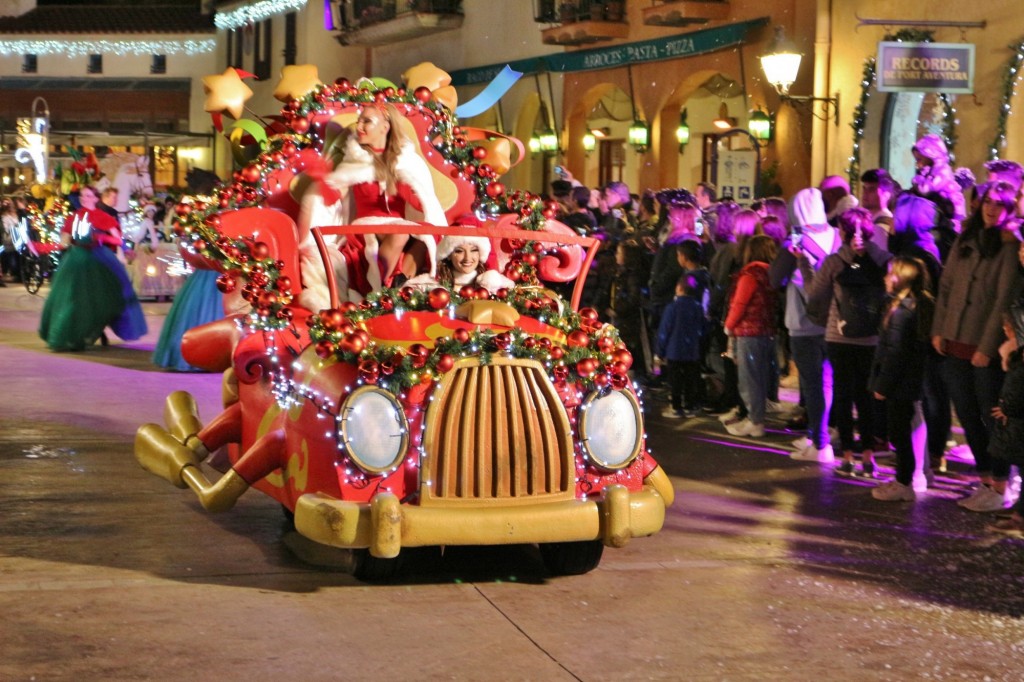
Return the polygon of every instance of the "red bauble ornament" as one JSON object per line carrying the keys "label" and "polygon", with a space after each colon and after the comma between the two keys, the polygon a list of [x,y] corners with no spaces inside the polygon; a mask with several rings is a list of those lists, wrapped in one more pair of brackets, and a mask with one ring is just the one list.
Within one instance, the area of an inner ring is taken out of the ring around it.
{"label": "red bauble ornament", "polygon": [[450,293],[446,288],[438,287],[431,290],[428,294],[428,303],[432,309],[439,310],[444,308],[450,303],[451,299]]}
{"label": "red bauble ornament", "polygon": [[252,257],[258,260],[264,260],[268,258],[270,254],[270,247],[264,242],[255,242],[252,246],[250,250]]}
{"label": "red bauble ornament", "polygon": [[293,141],[287,141],[282,144],[281,148],[281,152],[286,158],[292,156],[297,152],[297,148]]}
{"label": "red bauble ornament", "polygon": [[500,300],[504,300],[508,299],[510,293],[509,289],[503,287],[498,289],[495,293],[495,296]]}
{"label": "red bauble ornament", "polygon": [[320,340],[315,346],[315,351],[318,357],[324,359],[328,359],[333,355],[335,348],[334,344],[326,340]]}
{"label": "red bauble ornament", "polygon": [[430,353],[430,350],[422,344],[414,344],[409,347],[408,351],[413,367],[419,369],[425,366]]}
{"label": "red bauble ornament", "polygon": [[567,344],[572,347],[584,348],[589,346],[590,342],[590,336],[583,330],[578,329],[569,333],[567,337]]}
{"label": "red bauble ornament", "polygon": [[255,164],[249,164],[242,169],[241,174],[241,179],[245,182],[252,184],[259,182],[261,175],[261,168]]}
{"label": "red bauble ornament", "polygon": [[475,299],[482,300],[488,300],[490,297],[490,291],[483,287],[478,287],[474,289],[473,296]]}
{"label": "red bauble ornament", "polygon": [[304,134],[310,129],[310,123],[308,119],[304,118],[297,118],[291,122],[290,126],[293,131],[298,134]]}
{"label": "red bauble ornament", "polygon": [[349,301],[345,301],[339,306],[340,310],[344,313],[351,313],[358,310],[358,306],[355,302]]}
{"label": "red bauble ornament", "polygon": [[627,371],[630,368],[633,362],[633,358],[630,352],[624,349],[620,349],[615,351],[612,355],[614,362],[622,363]]}
{"label": "red bauble ornament", "polygon": [[537,345],[537,340],[532,337],[528,337],[524,339],[523,344],[524,348],[530,350],[534,349]]}
{"label": "red bauble ornament", "polygon": [[334,308],[322,310],[319,313],[320,319],[325,329],[329,331],[337,330],[346,321],[342,312],[338,309]]}
{"label": "red bauble ornament", "polygon": [[388,295],[383,295],[378,299],[378,303],[384,311],[389,312],[394,309],[394,301],[392,297]]}
{"label": "red bauble ornament", "polygon": [[275,286],[279,292],[287,292],[291,290],[292,283],[290,278],[286,276],[279,276],[275,283]]}
{"label": "red bauble ornament", "polygon": [[604,388],[608,386],[610,382],[610,378],[608,374],[604,373],[599,373],[594,376],[594,381],[595,385],[599,388]]}
{"label": "red bauble ornament", "polygon": [[454,331],[452,335],[454,339],[461,344],[465,344],[469,342],[471,337],[470,331],[464,328],[459,328]]}
{"label": "red bauble ornament", "polygon": [[628,376],[623,373],[613,373],[610,378],[610,382],[612,387],[617,390],[622,390],[628,385],[629,381]]}
{"label": "red bauble ornament", "polygon": [[496,335],[493,339],[494,345],[500,350],[507,350],[512,344],[513,339],[511,334],[507,332],[503,332]]}
{"label": "red bauble ornament", "polygon": [[614,346],[614,341],[610,338],[606,336],[602,336],[597,338],[596,343],[598,349],[603,353],[607,353],[611,352]]}
{"label": "red bauble ornament", "polygon": [[426,104],[431,98],[431,93],[430,89],[424,86],[419,86],[414,91],[414,98],[421,103]]}
{"label": "red bauble ornament", "polygon": [[553,369],[553,374],[557,383],[565,383],[568,378],[568,368],[564,366],[560,365]]}
{"label": "red bauble ornament", "polygon": [[487,157],[488,153],[486,148],[477,146],[473,148],[472,154],[475,159],[481,160]]}
{"label": "red bauble ornament", "polygon": [[198,252],[204,251],[208,246],[205,240],[198,239],[192,243],[193,248]]}
{"label": "red bauble ornament", "polygon": [[565,352],[563,348],[559,346],[554,346],[550,348],[549,354],[551,358],[555,360],[559,360],[564,357]]}
{"label": "red bauble ornament", "polygon": [[470,299],[474,297],[475,288],[471,285],[464,285],[459,290],[459,296],[465,299]]}
{"label": "red bauble ornament", "polygon": [[403,301],[408,302],[412,299],[415,292],[411,287],[406,286],[399,289],[399,296]]}
{"label": "red bauble ornament", "polygon": [[236,289],[237,283],[236,279],[226,274],[221,274],[216,281],[216,286],[221,293],[227,294],[232,292]]}
{"label": "red bauble ornament", "polygon": [[491,182],[486,188],[485,192],[490,198],[495,199],[505,193],[505,187],[502,183],[498,182]]}
{"label": "red bauble ornament", "polygon": [[611,374],[625,374],[628,369],[624,363],[620,362],[613,362],[615,361],[605,364],[605,369]]}
{"label": "red bauble ornament", "polygon": [[594,308],[588,307],[580,309],[578,314],[581,320],[581,327],[588,329],[592,329],[597,327],[599,323],[599,314]]}
{"label": "red bauble ornament", "polygon": [[582,377],[590,376],[597,368],[597,362],[591,358],[584,358],[576,363],[576,372]]}
{"label": "red bauble ornament", "polygon": [[370,343],[370,336],[368,332],[364,329],[358,327],[353,333],[361,338],[364,344],[364,345]]}
{"label": "red bauble ornament", "polygon": [[272,291],[264,291],[259,296],[259,302],[260,306],[268,308],[272,307],[277,302],[278,298],[276,293]]}
{"label": "red bauble ornament", "polygon": [[335,78],[334,85],[340,90],[346,90],[350,88],[352,84],[347,78],[343,77]]}
{"label": "red bauble ornament", "polygon": [[346,335],[339,344],[339,348],[346,353],[357,355],[365,349],[366,344],[359,334],[353,332],[352,334]]}
{"label": "red bauble ornament", "polygon": [[366,383],[371,384],[376,384],[379,378],[380,366],[376,360],[370,359],[365,359],[360,361],[358,366],[360,378]]}
{"label": "red bauble ornament", "polygon": [[449,354],[442,354],[437,359],[435,367],[438,372],[444,373],[449,371],[454,367],[455,361],[454,357]]}

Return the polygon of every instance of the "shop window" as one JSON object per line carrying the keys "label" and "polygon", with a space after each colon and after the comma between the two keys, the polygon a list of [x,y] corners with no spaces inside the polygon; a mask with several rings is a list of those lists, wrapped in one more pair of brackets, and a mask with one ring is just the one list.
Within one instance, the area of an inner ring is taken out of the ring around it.
{"label": "shop window", "polygon": [[88,56],[87,73],[92,74],[99,74],[103,73],[103,58],[102,54],[91,54]]}
{"label": "shop window", "polygon": [[297,28],[296,13],[292,12],[285,15],[285,35],[284,39],[285,43],[283,52],[284,62],[285,65],[295,65],[297,50],[297,41],[296,43]]}
{"label": "shop window", "polygon": [[272,59],[271,55],[272,33],[272,29],[271,20],[268,19],[260,23],[255,26],[253,57],[253,72],[258,79],[263,80],[268,80],[271,76],[271,67]]}
{"label": "shop window", "polygon": [[150,70],[150,74],[166,74],[167,70],[167,62],[166,55],[160,54],[153,54]]}
{"label": "shop window", "polygon": [[21,68],[22,73],[28,73],[33,74],[38,72],[38,60],[36,54],[23,54],[22,70]]}

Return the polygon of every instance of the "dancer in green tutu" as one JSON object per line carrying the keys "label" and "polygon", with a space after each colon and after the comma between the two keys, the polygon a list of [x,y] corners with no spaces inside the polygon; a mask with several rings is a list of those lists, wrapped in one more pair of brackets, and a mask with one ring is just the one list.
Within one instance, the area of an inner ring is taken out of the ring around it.
{"label": "dancer in green tutu", "polygon": [[116,220],[97,208],[99,194],[93,187],[87,186],[80,191],[80,208],[69,216],[61,233],[62,241],[67,249],[53,280],[50,293],[44,306],[39,332],[49,348],[56,351],[71,351],[82,350],[99,339],[106,340],[104,329],[109,325],[116,335],[125,340],[139,339],[147,330],[145,319],[126,270],[115,255],[121,243],[121,233]]}

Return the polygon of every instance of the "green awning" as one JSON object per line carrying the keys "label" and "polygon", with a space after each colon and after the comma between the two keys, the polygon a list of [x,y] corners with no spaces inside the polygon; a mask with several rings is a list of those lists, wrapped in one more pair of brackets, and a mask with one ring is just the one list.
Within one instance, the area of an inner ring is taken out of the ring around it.
{"label": "green awning", "polygon": [[752,20],[654,39],[585,50],[565,52],[458,70],[451,72],[452,86],[476,85],[490,82],[507,64],[513,69],[527,75],[546,71],[563,73],[614,68],[632,64],[675,59],[707,53],[746,42],[747,31],[767,25],[770,17],[762,17]]}

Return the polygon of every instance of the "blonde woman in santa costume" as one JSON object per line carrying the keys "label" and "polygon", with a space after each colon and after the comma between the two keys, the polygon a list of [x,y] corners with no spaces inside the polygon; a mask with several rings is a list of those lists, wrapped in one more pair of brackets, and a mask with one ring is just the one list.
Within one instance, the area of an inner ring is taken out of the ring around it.
{"label": "blonde woman in santa costume", "polygon": [[486,267],[486,262],[490,254],[491,246],[490,240],[484,237],[462,236],[444,236],[437,247],[437,261],[436,277],[428,274],[422,274],[408,281],[407,285],[427,289],[442,285],[457,291],[462,286],[472,285],[485,288],[492,294],[503,288],[510,288],[514,286],[514,282],[497,271]]}
{"label": "blonde woman in santa costume", "polygon": [[[411,205],[422,212],[425,222],[438,226],[447,225],[447,219],[436,195],[429,167],[420,154],[416,142],[405,136],[399,123],[400,115],[392,105],[370,106],[362,110],[356,124],[355,135],[347,141],[343,161],[324,179],[328,185],[348,196],[354,224],[418,224],[406,219],[406,206]],[[407,234],[367,236],[363,257],[368,261],[367,281],[371,290],[389,285],[401,266],[402,256],[411,236]],[[425,241],[430,257],[428,263],[433,264],[433,239]]]}

